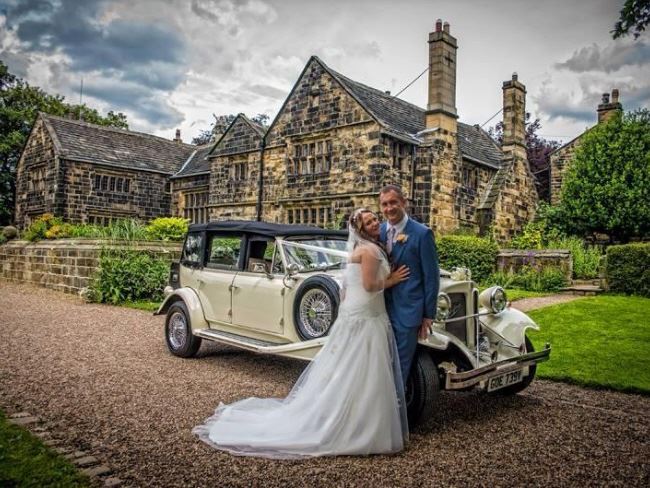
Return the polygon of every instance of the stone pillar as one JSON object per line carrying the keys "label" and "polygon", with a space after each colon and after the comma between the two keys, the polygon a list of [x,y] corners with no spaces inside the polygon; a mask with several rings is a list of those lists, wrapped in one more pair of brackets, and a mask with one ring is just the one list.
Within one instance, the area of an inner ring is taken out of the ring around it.
{"label": "stone pillar", "polygon": [[610,100],[610,96],[607,92],[602,95],[602,103],[598,105],[597,109],[598,119],[598,123],[606,122],[614,116],[618,112],[622,111],[622,104],[618,101],[619,95],[618,89],[613,89],[611,96],[611,103]]}
{"label": "stone pillar", "polygon": [[456,63],[457,41],[450,33],[449,24],[438,19],[434,31],[429,34],[429,71],[428,100],[426,116],[426,129],[438,128],[456,136],[457,128],[456,89]]}

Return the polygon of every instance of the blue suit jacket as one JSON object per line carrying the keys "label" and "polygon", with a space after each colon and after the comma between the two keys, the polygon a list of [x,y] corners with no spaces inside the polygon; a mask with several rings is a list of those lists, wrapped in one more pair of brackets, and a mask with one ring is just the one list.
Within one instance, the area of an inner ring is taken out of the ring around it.
{"label": "blue suit jacket", "polygon": [[[408,237],[402,242],[395,242],[390,255],[392,270],[404,264],[409,268],[410,274],[408,279],[385,291],[386,307],[393,326],[397,328],[414,328],[420,326],[423,318],[435,319],[437,297],[439,289],[439,270],[437,252],[432,231],[427,227],[409,218],[403,232]],[[387,223],[382,223],[380,241],[386,243]]]}

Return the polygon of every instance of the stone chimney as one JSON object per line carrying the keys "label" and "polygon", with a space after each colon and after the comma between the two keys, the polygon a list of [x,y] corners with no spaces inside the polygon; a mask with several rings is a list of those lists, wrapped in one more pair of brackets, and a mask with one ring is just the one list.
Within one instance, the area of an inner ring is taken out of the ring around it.
{"label": "stone chimney", "polygon": [[174,137],[173,141],[179,144],[182,143],[181,134],[181,133],[180,129],[176,129],[175,139]]}
{"label": "stone chimney", "polygon": [[518,75],[513,73],[511,80],[503,82],[502,90],[503,92],[503,137],[502,148],[504,152],[523,149],[524,155],[526,150],[525,106],[526,90],[524,85],[518,81]]}
{"label": "stone chimney", "polygon": [[450,33],[450,28],[448,23],[438,19],[435,26],[435,31],[429,34],[429,69],[428,100],[426,116],[426,129],[440,128],[441,132],[445,130],[453,134],[457,133],[456,85],[456,63],[457,41]]}
{"label": "stone chimney", "polygon": [[605,122],[609,120],[615,113],[622,111],[622,105],[619,101],[619,93],[618,89],[613,89],[611,95],[611,102],[610,99],[610,95],[607,93],[603,93],[602,98],[602,103],[598,105],[597,111],[598,115],[598,123]]}

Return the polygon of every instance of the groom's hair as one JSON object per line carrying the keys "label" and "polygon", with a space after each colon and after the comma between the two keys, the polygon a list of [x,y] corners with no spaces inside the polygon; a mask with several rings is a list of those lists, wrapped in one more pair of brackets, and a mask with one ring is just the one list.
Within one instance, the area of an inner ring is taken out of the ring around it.
{"label": "groom's hair", "polygon": [[385,194],[392,191],[396,193],[398,196],[404,200],[406,200],[406,197],[400,186],[399,186],[392,184],[388,184],[383,187],[380,191],[380,195]]}

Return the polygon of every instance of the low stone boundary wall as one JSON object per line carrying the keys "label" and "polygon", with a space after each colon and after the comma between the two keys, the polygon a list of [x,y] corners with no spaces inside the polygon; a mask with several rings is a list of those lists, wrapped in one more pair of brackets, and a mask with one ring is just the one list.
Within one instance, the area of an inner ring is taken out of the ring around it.
{"label": "low stone boundary wall", "polygon": [[98,267],[101,253],[103,248],[133,249],[151,252],[170,261],[180,258],[181,243],[151,242],[129,242],[106,240],[74,239],[56,239],[58,240],[32,242],[20,240],[10,241],[0,246],[0,278],[11,281],[29,283],[69,293],[77,293],[83,288],[89,285],[91,277]]}
{"label": "low stone boundary wall", "polygon": [[497,271],[517,273],[522,268],[526,266],[543,267],[553,267],[561,269],[563,271],[568,282],[572,280],[573,263],[571,254],[569,250],[530,250],[504,249],[499,251],[497,258]]}

